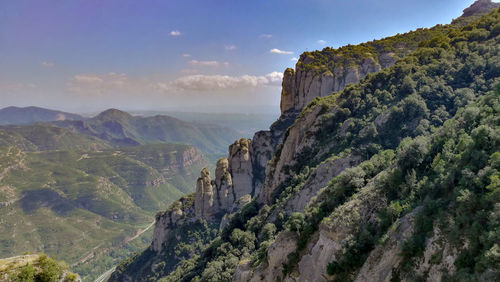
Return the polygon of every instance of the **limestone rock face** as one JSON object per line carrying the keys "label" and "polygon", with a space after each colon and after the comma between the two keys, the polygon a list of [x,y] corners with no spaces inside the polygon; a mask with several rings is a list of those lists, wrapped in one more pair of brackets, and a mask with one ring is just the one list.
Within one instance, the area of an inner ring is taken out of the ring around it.
{"label": "limestone rock face", "polygon": [[[286,231],[279,233],[275,241],[271,245],[268,250],[267,255],[265,262],[255,269],[250,280],[251,281],[283,281],[284,277],[282,271],[283,264],[287,262],[287,256],[295,250],[297,242],[297,234],[289,231]],[[248,277],[248,274],[245,275]]]}
{"label": "limestone rock face", "polygon": [[155,219],[155,224],[152,245],[151,243],[150,249],[158,253],[162,252],[162,247],[170,231],[181,221],[186,219],[191,220],[194,218],[194,211],[192,203],[192,197],[190,200],[189,196],[180,199],[179,201],[175,201],[166,211],[157,213]]}
{"label": "limestone rock face", "polygon": [[234,199],[238,199],[246,194],[250,194],[253,190],[253,169],[251,157],[251,140],[243,138],[234,142],[229,148],[229,171],[231,175],[233,184]]}
{"label": "limestone rock face", "polygon": [[284,167],[293,165],[300,159],[296,157],[304,150],[311,147],[315,142],[314,134],[317,129],[317,122],[316,118],[320,110],[320,107],[316,107],[309,113],[304,115],[296,120],[296,122],[289,128],[287,137],[283,142],[279,155],[275,155],[266,168],[266,178],[265,183],[258,197],[258,200],[263,203],[267,203],[270,199],[271,194],[286,178],[290,176]]}
{"label": "limestone rock face", "polygon": [[294,104],[295,84],[294,78],[295,72],[293,69],[289,68],[288,67],[285,71],[283,76],[281,96],[280,105],[281,114],[289,110],[290,109],[295,108]]}
{"label": "limestone rock face", "polygon": [[[441,282],[443,279],[443,273],[454,274],[456,270],[455,265],[455,261],[458,257],[459,251],[448,242],[444,236],[442,236],[439,227],[435,224],[432,237],[427,239],[423,259],[415,268],[416,273],[422,275],[427,274],[429,281],[434,281]],[[435,256],[441,256],[441,260],[437,263],[433,261]],[[497,279],[499,273],[497,269]]]}
{"label": "limestone rock face", "polygon": [[395,223],[395,228],[390,228],[386,238],[388,238],[383,245],[377,246],[370,254],[361,268],[355,280],[356,282],[367,281],[384,281],[389,282],[392,277],[392,270],[398,266],[402,260],[402,256],[400,256],[403,246],[403,242],[411,236],[413,232],[413,223],[416,215],[420,209],[420,207],[414,211],[406,215]]}
{"label": "limestone rock face", "polygon": [[[245,204],[251,201],[251,195],[253,187],[252,182],[252,163],[249,152],[250,140],[242,139],[230,146],[230,160],[223,158],[218,160],[215,172],[215,179],[211,180],[209,171],[205,168],[202,170],[201,175],[197,182],[197,187],[195,195],[195,215],[197,219],[210,219],[217,214],[221,215],[233,212],[239,209]],[[237,184],[238,189],[234,189]]]}
{"label": "limestone rock face", "polygon": [[292,195],[279,209],[275,209],[270,216],[270,221],[276,220],[278,215],[280,212],[286,215],[290,215],[294,212],[303,212],[306,206],[309,202],[317,193],[320,189],[326,187],[329,181],[347,168],[355,166],[361,162],[361,157],[357,156],[349,155],[348,156],[324,162],[319,165],[308,179],[301,189]]}
{"label": "limestone rock face", "polygon": [[276,142],[274,140],[272,131],[258,131],[254,136],[252,140],[251,147],[251,154],[253,170],[253,188],[252,195],[258,195],[260,192],[263,183],[265,179],[265,169],[269,160],[271,159],[275,151]]}
{"label": "limestone rock face", "polygon": [[225,213],[221,220],[219,227],[220,230],[223,230],[225,226],[229,223],[231,214],[237,212],[247,204],[251,202],[252,198],[250,194],[246,194],[234,202],[231,207],[224,211]]}
{"label": "limestone rock face", "polygon": [[376,212],[386,204],[384,199],[376,189],[371,184],[364,188],[349,201],[335,210],[329,217],[320,224],[319,238],[317,242],[308,247],[307,252],[301,259],[299,263],[299,281],[328,281],[326,272],[327,266],[331,261],[338,259],[339,253],[346,239],[354,232],[355,228],[361,224],[376,220]]}
{"label": "limestone rock face", "polygon": [[201,172],[200,178],[198,178],[197,183],[195,199],[195,214],[197,218],[208,218],[213,214],[214,210],[213,205],[214,207],[214,193],[210,177],[210,173],[205,167]]}
{"label": "limestone rock face", "polygon": [[[403,251],[403,245],[404,241],[411,237],[414,231],[414,222],[416,217],[422,208],[418,207],[400,219],[389,230],[385,237],[387,238],[382,245],[377,246],[370,254],[358,273],[355,282],[372,281],[391,281],[394,269],[398,268],[402,260],[401,252]],[[443,273],[453,274],[455,270],[454,264],[459,252],[448,242],[444,236],[441,236],[439,227],[435,223],[433,235],[426,240],[423,256],[412,268],[415,273],[426,277],[427,281],[442,281]],[[411,281],[411,277],[399,277],[404,281]],[[437,263],[435,257],[441,257]]]}
{"label": "limestone rock face", "polygon": [[215,180],[213,181],[213,185],[216,191],[216,195],[215,199],[216,203],[215,206],[218,211],[225,211],[230,209],[235,200],[235,195],[233,190],[233,186],[231,174],[229,172],[229,161],[225,158],[221,158],[217,163],[215,173]]}
{"label": "limestone rock face", "polygon": [[[342,90],[347,84],[360,82],[367,74],[380,71],[382,68],[394,64],[395,60],[390,53],[385,53],[378,56],[377,60],[371,57],[364,58],[360,63],[351,65],[335,64],[332,69],[320,73],[314,68],[309,68],[305,66],[315,60],[312,54],[303,54],[298,62],[295,70],[289,68],[285,70],[283,77],[280,108],[282,114],[291,110],[299,111],[316,97],[323,97]],[[378,60],[380,56],[382,60],[379,64]]]}
{"label": "limestone rock face", "polygon": [[249,281],[251,277],[251,271],[252,273],[251,265],[251,261],[249,260],[242,260],[237,267],[234,274],[233,275],[232,281]]}

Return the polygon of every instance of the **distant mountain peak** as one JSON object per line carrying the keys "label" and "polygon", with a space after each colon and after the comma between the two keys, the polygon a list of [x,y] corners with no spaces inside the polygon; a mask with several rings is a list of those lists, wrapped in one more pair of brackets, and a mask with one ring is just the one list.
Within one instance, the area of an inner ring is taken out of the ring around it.
{"label": "distant mountain peak", "polygon": [[130,114],[124,111],[119,110],[114,108],[110,108],[102,112],[94,118],[99,119],[115,119],[119,120],[132,118],[133,116]]}

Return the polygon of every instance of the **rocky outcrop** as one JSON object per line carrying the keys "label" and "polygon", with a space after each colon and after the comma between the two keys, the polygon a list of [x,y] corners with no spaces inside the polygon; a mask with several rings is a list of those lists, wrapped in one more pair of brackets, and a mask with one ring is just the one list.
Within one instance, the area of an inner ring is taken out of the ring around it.
{"label": "rocky outcrop", "polygon": [[176,162],[171,165],[176,167],[175,168],[179,169],[183,169],[190,166],[203,161],[203,155],[197,150],[193,147],[189,148],[176,154]]}
{"label": "rocky outcrop", "polygon": [[265,178],[265,169],[275,150],[275,143],[273,140],[273,131],[260,131],[254,134],[251,144],[251,153],[253,172],[253,188],[252,195],[258,195],[260,191]]}
{"label": "rocky outcrop", "polygon": [[173,203],[167,211],[157,213],[155,217],[155,224],[152,243],[150,247],[151,250],[159,253],[162,251],[163,245],[167,236],[172,229],[176,226],[179,221],[184,220],[192,220],[195,214],[192,197],[188,196]]}
{"label": "rocky outcrop", "polygon": [[249,281],[251,277],[252,271],[251,264],[251,260],[247,259],[242,259],[239,263],[232,278],[232,281]]}
{"label": "rocky outcrop", "polygon": [[226,211],[230,209],[233,204],[236,200],[234,191],[233,190],[233,184],[231,175],[229,171],[229,161],[225,158],[220,158],[217,163],[215,173],[215,179],[212,183],[216,190],[215,203],[216,209],[222,211]]}
{"label": "rocky outcrop", "polygon": [[234,202],[231,207],[230,207],[226,210],[224,210],[224,214],[220,222],[219,229],[219,230],[223,230],[227,223],[229,223],[232,214],[240,210],[244,206],[252,201],[252,198],[250,194],[245,194],[245,195],[241,197]]}
{"label": "rocky outcrop", "polygon": [[[383,243],[375,248],[370,254],[358,273],[355,280],[356,282],[371,281],[385,281],[387,282],[400,279],[404,281],[411,281],[413,277],[392,277],[400,265],[403,258],[401,255],[403,248],[404,241],[408,239],[413,235],[415,218],[422,209],[418,207],[411,212],[399,219],[388,232]],[[415,263],[412,272],[426,278],[427,281],[442,281],[444,273],[452,276],[455,271],[455,261],[458,255],[458,251],[441,235],[439,227],[435,224],[433,235],[426,240],[425,247],[422,258]]]}
{"label": "rocky outcrop", "polygon": [[282,213],[286,215],[290,215],[294,212],[303,212],[307,205],[313,197],[317,195],[318,191],[322,188],[326,187],[331,179],[338,175],[347,168],[352,167],[360,163],[362,157],[349,155],[348,156],[337,158],[332,160],[328,160],[320,164],[314,171],[301,188],[301,189],[292,195],[284,204],[277,209],[274,209],[268,220],[271,221],[276,220],[279,213]]}
{"label": "rocky outcrop", "polygon": [[197,218],[209,218],[214,211],[214,193],[210,176],[210,172],[205,168],[201,171],[201,175],[197,181],[195,199],[195,214]]}
{"label": "rocky outcrop", "polygon": [[[287,255],[295,251],[297,240],[297,234],[289,231],[284,231],[279,234],[276,239],[271,245],[268,250],[266,260],[256,269],[251,273],[251,277],[250,281],[283,281],[284,277],[282,272],[283,266],[287,261]],[[246,277],[250,276],[250,274],[246,274]],[[242,281],[240,280],[232,280],[235,281]]]}
{"label": "rocky outcrop", "polygon": [[[394,64],[395,60],[390,53],[374,54],[363,59],[358,63],[346,65],[339,63],[333,62],[334,67],[328,70],[320,71],[316,68],[307,66],[315,61],[315,56],[311,53],[306,53],[301,56],[296,68],[296,70],[289,68],[285,70],[283,78],[280,109],[282,113],[292,110],[299,111],[317,97],[323,97],[342,90],[346,85],[358,82],[368,74],[379,71],[384,67]],[[380,64],[378,59],[379,55],[383,59]]]}
{"label": "rocky outcrop", "polygon": [[288,134],[282,145],[281,149],[277,155],[275,155],[266,168],[266,177],[265,183],[258,197],[258,200],[263,203],[269,202],[272,192],[291,175],[286,168],[294,165],[301,159],[297,157],[301,152],[312,146],[316,141],[314,136],[317,129],[318,121],[316,118],[320,111],[320,107],[315,107],[307,114],[301,116],[296,121],[288,130]]}
{"label": "rocky outcrop", "polygon": [[254,192],[253,177],[253,166],[251,156],[251,140],[247,139],[240,139],[229,147],[229,159],[224,158],[218,159],[215,172],[215,179],[211,180],[209,171],[205,168],[202,170],[201,175],[197,182],[197,187],[195,197],[195,213],[197,218],[210,219],[216,214],[220,215],[231,212],[238,205],[239,199],[249,197]]}
{"label": "rocky outcrop", "polygon": [[358,193],[349,201],[335,210],[333,213],[320,224],[319,237],[316,243],[310,245],[301,259],[298,265],[299,271],[298,281],[328,281],[326,274],[326,269],[329,262],[339,259],[339,252],[350,236],[356,232],[360,225],[376,220],[376,212],[386,205],[385,199],[377,189],[372,185],[368,185]]}
{"label": "rocky outcrop", "polygon": [[233,187],[234,199],[238,199],[246,194],[250,194],[253,190],[253,169],[251,155],[251,140],[242,138],[242,139],[235,141],[229,148],[229,171],[231,175],[233,183]]}
{"label": "rocky outcrop", "polygon": [[393,269],[397,268],[402,259],[401,253],[403,246],[403,242],[409,238],[413,233],[413,223],[416,215],[420,209],[419,208],[399,219],[388,232],[384,243],[376,247],[370,254],[360,270],[355,280],[356,282],[367,281],[384,281],[388,282],[391,281]]}
{"label": "rocky outcrop", "polygon": [[251,281],[276,281],[277,279],[281,281],[329,281],[333,277],[328,277],[326,270],[329,263],[338,259],[344,246],[349,239],[358,229],[361,225],[376,221],[376,215],[379,210],[386,205],[386,200],[371,182],[356,194],[348,201],[344,204],[336,209],[330,216],[324,219],[320,225],[319,230],[312,238],[299,259],[298,268],[291,276],[283,277],[282,271],[283,267],[282,265],[287,262],[287,256],[296,250],[296,234],[286,231],[279,233],[275,241],[268,250],[267,261],[259,265],[252,274]]}

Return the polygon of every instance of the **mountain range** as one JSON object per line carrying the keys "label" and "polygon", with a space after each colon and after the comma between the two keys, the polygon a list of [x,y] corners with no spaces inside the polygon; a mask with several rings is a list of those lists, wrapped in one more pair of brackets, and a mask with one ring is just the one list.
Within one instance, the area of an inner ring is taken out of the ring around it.
{"label": "mountain range", "polygon": [[152,236],[151,224],[158,209],[163,209],[176,199],[194,191],[197,174],[203,167],[211,167],[207,160],[222,155],[230,141],[238,134],[233,130],[215,125],[186,122],[168,116],[136,117],[115,109],[107,110],[92,118],[84,118],[66,113],[63,120],[60,112],[38,108],[31,107],[23,109],[11,108],[1,110],[8,115],[13,109],[19,117],[3,120],[20,124],[0,125],[0,256],[6,257],[27,252],[43,252],[65,261],[86,280],[91,280],[129,254],[145,247]]}
{"label": "mountain range", "polygon": [[[9,107],[0,110],[0,125],[11,125],[3,128],[11,132],[17,131],[23,134],[34,132],[30,135],[39,137],[45,134],[35,132],[39,126],[42,130],[61,131],[55,127],[70,129],[70,134],[79,133],[88,136],[97,138],[113,146],[135,146],[143,144],[160,143],[168,142],[173,143],[191,144],[207,154],[225,154],[227,145],[239,135],[234,129],[213,124],[183,121],[166,115],[157,115],[149,117],[133,116],[126,112],[115,109],[109,109],[91,118],[85,118],[75,114],[35,107],[18,108],[14,107]],[[49,129],[48,125],[33,126],[34,123],[46,123],[54,126]]]}

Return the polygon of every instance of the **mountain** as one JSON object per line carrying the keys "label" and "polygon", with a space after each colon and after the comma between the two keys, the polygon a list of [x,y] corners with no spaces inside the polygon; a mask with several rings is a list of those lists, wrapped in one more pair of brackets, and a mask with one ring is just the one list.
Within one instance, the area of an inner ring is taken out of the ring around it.
{"label": "mountain", "polygon": [[163,142],[174,143],[190,144],[204,152],[212,154],[225,154],[227,145],[238,136],[237,132],[229,128],[206,124],[187,122],[168,116],[162,115],[158,115],[150,117],[133,116],[125,112],[114,109],[109,109],[90,119],[81,121],[65,121],[53,122],[57,126],[66,128],[72,131],[96,137],[100,139],[108,142],[115,146],[131,146]]}
{"label": "mountain", "polygon": [[[168,111],[164,114],[187,122],[204,123],[208,123],[231,128],[238,132],[239,136],[242,137],[251,138],[256,131],[262,130],[268,128],[269,124],[276,120],[279,114],[269,113],[264,113],[260,114],[254,113],[249,114],[241,113],[213,113]],[[146,111],[138,112],[138,114],[147,115],[159,114],[164,112]]]}
{"label": "mountain", "polygon": [[[208,164],[202,154],[190,145],[165,143],[115,148],[108,143],[95,137],[74,132],[48,124],[36,124],[21,126],[0,126],[0,256],[5,257],[30,251],[47,253],[69,263],[86,281],[97,277],[99,273],[113,266],[119,260],[131,253],[145,247],[148,239],[131,240],[147,230],[154,218],[155,211],[166,207],[175,199],[193,191],[197,173]],[[145,238],[151,238],[148,232]]]}
{"label": "mountain", "polygon": [[26,124],[38,122],[47,122],[65,120],[83,120],[84,118],[76,114],[73,114],[60,111],[52,110],[36,107],[7,107],[0,110],[0,125],[13,124]]}
{"label": "mountain", "polygon": [[[238,134],[227,128],[182,121],[168,116],[136,117],[122,111],[111,109],[87,120],[64,120],[17,125],[0,125],[0,229],[0,256],[10,256],[28,251],[44,252],[66,261],[87,281],[96,278],[100,272],[110,268],[129,254],[144,248],[152,236],[151,224],[156,210],[163,209],[176,199],[194,190],[198,171],[205,167],[211,167],[205,158],[222,155],[222,149]],[[203,154],[196,148],[203,148]]]}
{"label": "mountain", "polygon": [[111,276],[110,281],[469,281],[495,281],[499,279],[500,125],[500,11],[492,1],[480,0],[464,11],[464,15],[449,25],[440,25],[358,45],[303,53],[294,69],[285,70],[282,87],[281,116],[267,131],[257,132],[252,139],[239,139],[230,146],[228,157],[218,160],[214,175],[204,168],[196,182],[196,192],[180,199],[156,215],[154,235],[150,247],[122,262]]}

